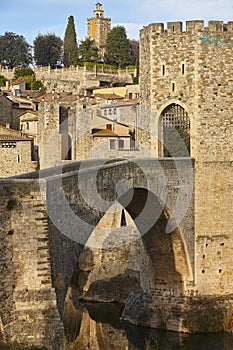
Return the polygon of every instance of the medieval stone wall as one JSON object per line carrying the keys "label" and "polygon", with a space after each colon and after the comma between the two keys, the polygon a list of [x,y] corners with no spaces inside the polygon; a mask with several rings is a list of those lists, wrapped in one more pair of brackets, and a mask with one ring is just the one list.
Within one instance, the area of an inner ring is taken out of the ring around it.
{"label": "medieval stone wall", "polygon": [[[52,69],[49,67],[34,68],[35,75],[37,80],[41,80],[47,88],[47,92],[50,92],[55,89],[58,92],[64,92],[62,91],[77,93],[82,93],[84,88],[99,86],[99,81],[112,82],[122,82],[132,84],[132,74],[135,75],[136,74],[135,70],[108,70],[100,68],[92,67],[88,68],[84,67],[80,67],[76,67],[56,69]],[[0,73],[8,79],[13,79],[14,74],[14,70],[5,70]]]}
{"label": "medieval stone wall", "polygon": [[1,244],[2,258],[0,263],[2,288],[1,289],[1,317],[7,339],[48,346],[57,349],[63,334],[62,327],[56,304],[56,295],[51,283],[50,258],[48,242],[48,232],[47,219],[42,192],[37,181],[23,180],[1,180]]}

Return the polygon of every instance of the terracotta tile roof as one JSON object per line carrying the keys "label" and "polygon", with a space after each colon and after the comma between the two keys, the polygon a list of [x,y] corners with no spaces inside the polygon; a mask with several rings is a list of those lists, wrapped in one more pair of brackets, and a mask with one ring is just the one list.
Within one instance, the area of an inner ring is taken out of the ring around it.
{"label": "terracotta tile roof", "polygon": [[102,94],[99,93],[95,94],[95,96],[106,100],[110,100],[123,99],[123,97],[114,93],[112,94]]}
{"label": "terracotta tile roof", "polygon": [[21,137],[21,131],[9,128],[10,127],[7,127],[0,125],[0,135],[3,134],[1,135],[5,134],[9,135],[13,134],[14,135],[20,135]]}
{"label": "terracotta tile roof", "polygon": [[9,99],[14,103],[21,103],[29,105],[33,104],[32,103],[32,101],[30,99],[26,98],[19,97],[13,96],[7,96],[8,100]]}
{"label": "terracotta tile roof", "polygon": [[[20,117],[20,121],[38,121],[38,112],[34,111],[26,110],[28,111],[26,111],[19,116]],[[30,115],[25,115],[28,114]]]}
{"label": "terracotta tile roof", "polygon": [[117,134],[112,131],[108,129],[102,129],[92,134],[93,137],[119,137],[130,138],[130,135],[126,134],[128,135],[122,134]]}
{"label": "terracotta tile roof", "polygon": [[17,81],[13,81],[12,80],[11,85],[18,85],[22,83],[25,83],[25,80],[15,80]]}
{"label": "terracotta tile roof", "polygon": [[91,136],[95,137],[118,137],[118,135],[112,131],[108,129],[103,129],[99,131],[98,131]]}
{"label": "terracotta tile roof", "polygon": [[116,103],[109,104],[103,107],[104,106],[99,107],[102,108],[100,109],[107,108],[121,107],[135,105],[139,104],[138,100],[127,100],[122,101],[119,101]]}
{"label": "terracotta tile roof", "polygon": [[21,90],[20,95],[21,97],[25,97],[29,96],[31,98],[35,98],[43,95],[43,93],[39,90]]}
{"label": "terracotta tile roof", "polygon": [[35,103],[36,102],[40,102],[44,100],[44,101],[49,102],[57,101],[66,102],[72,102],[77,100],[81,97],[78,95],[74,95],[71,93],[58,93],[54,92],[56,93],[47,93],[43,95],[34,98]]}
{"label": "terracotta tile roof", "polygon": [[32,141],[33,139],[29,137],[25,136],[24,137],[21,131],[20,131],[5,127],[1,125],[0,126],[0,141]]}
{"label": "terracotta tile roof", "polygon": [[32,143],[33,139],[32,138],[19,136],[20,135],[3,135],[5,134],[1,135],[0,133],[0,141],[31,141]]}
{"label": "terracotta tile roof", "polygon": [[34,116],[36,115],[32,116],[28,115],[27,117],[26,115],[21,117],[20,116],[20,120],[21,122],[26,121],[38,121],[38,116]]}

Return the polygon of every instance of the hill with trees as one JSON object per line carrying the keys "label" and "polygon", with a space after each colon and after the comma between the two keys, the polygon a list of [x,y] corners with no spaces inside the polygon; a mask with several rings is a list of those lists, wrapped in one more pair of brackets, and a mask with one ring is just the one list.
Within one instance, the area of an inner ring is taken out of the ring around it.
{"label": "hill with trees", "polygon": [[[54,68],[61,64],[66,67],[82,65],[86,62],[99,63],[100,58],[99,51],[94,41],[87,38],[80,41],[78,46],[76,31],[73,16],[69,16],[68,21],[63,40],[58,36],[53,33],[43,35],[39,33],[33,42],[33,47],[27,43],[23,36],[8,31],[4,35],[0,35],[0,64],[5,67],[12,68],[24,68],[29,67],[34,63],[38,66],[50,66]],[[111,29],[107,36],[106,49],[104,58],[101,59],[102,63],[112,65],[119,69],[130,65],[139,66],[139,42],[135,40],[128,40],[126,30],[123,26],[116,26]],[[29,78],[27,75],[27,81],[29,85]],[[34,80],[31,84],[35,84]]]}

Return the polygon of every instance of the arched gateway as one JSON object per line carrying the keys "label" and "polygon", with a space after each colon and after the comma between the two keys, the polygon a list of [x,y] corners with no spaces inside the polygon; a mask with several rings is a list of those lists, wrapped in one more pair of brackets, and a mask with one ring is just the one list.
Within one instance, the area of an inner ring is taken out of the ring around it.
{"label": "arched gateway", "polygon": [[161,139],[160,155],[166,157],[190,157],[190,119],[187,112],[180,104],[172,103],[165,108],[162,112],[160,118],[160,141]]}

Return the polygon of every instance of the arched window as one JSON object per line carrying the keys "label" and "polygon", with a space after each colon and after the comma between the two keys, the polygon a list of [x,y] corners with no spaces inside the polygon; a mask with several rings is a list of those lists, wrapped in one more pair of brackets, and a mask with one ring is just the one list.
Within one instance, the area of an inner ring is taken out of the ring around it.
{"label": "arched window", "polygon": [[164,157],[190,157],[190,120],[188,115],[184,108],[177,104],[173,103],[164,109],[161,115],[161,152]]}

